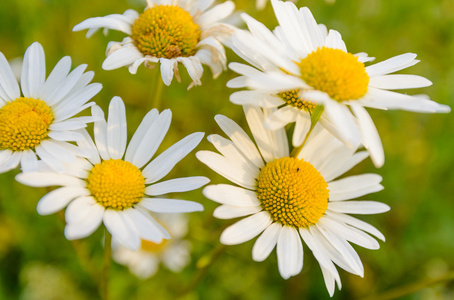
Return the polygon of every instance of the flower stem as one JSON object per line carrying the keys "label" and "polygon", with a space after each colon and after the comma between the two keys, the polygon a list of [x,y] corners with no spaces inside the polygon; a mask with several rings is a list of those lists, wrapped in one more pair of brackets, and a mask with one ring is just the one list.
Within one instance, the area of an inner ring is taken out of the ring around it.
{"label": "flower stem", "polygon": [[104,256],[103,259],[103,269],[101,281],[101,291],[102,299],[104,300],[108,300],[109,298],[108,290],[109,280],[109,275],[111,260],[111,241],[112,237],[110,233],[105,228]]}
{"label": "flower stem", "polygon": [[324,110],[324,106],[322,105],[317,105],[314,110],[311,114],[311,125],[309,130],[303,142],[300,146],[293,148],[293,149],[290,155],[292,157],[297,157],[301,151],[312,131],[322,115]]}
{"label": "flower stem", "polygon": [[164,84],[162,79],[161,76],[159,68],[155,68],[154,81],[150,91],[150,98],[149,100],[151,104],[152,104],[151,109],[155,108],[159,110],[161,109],[161,99],[163,87]]}
{"label": "flower stem", "polygon": [[399,287],[381,294],[369,296],[364,298],[364,300],[380,300],[395,299],[399,299],[404,296],[418,291],[436,284],[452,281],[454,281],[454,271],[450,271],[452,272],[448,272],[441,276],[436,278],[424,279],[418,282],[413,283]]}

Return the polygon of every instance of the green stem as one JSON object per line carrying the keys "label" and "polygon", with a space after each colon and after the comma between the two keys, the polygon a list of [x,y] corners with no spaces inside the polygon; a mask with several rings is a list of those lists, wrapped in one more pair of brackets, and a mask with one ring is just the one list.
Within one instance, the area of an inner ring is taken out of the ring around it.
{"label": "green stem", "polygon": [[324,110],[324,106],[322,105],[317,105],[314,110],[311,114],[311,125],[309,130],[303,142],[300,146],[294,148],[289,156],[293,157],[297,157],[301,151],[312,131],[322,115]]}
{"label": "green stem", "polygon": [[365,297],[364,300],[378,300],[399,299],[406,295],[408,295],[418,291],[436,284],[452,281],[454,281],[454,271],[450,271],[452,272],[448,272],[441,276],[436,278],[425,279],[418,282],[399,287],[389,291],[377,295],[373,295],[369,297]]}
{"label": "green stem", "polygon": [[109,298],[108,288],[109,282],[109,275],[111,260],[111,241],[112,237],[110,233],[105,228],[104,256],[103,259],[103,269],[101,281],[101,291],[102,299],[104,300],[108,300]]}
{"label": "green stem", "polygon": [[151,109],[155,108],[159,110],[160,110],[161,103],[161,99],[163,88],[164,83],[163,82],[159,68],[156,67],[155,70],[154,78],[154,82],[151,88],[150,93],[150,97]]}

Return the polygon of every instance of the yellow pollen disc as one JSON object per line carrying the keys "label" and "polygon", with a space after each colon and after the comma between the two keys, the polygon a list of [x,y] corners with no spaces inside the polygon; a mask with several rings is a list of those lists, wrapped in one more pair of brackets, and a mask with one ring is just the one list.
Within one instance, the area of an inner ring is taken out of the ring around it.
{"label": "yellow pollen disc", "polygon": [[105,207],[120,210],[132,207],[134,205],[140,202],[144,195],[145,187],[145,180],[140,170],[135,166],[129,162],[119,159],[109,159],[93,166],[87,178],[87,187],[97,202]]}
{"label": "yellow pollen disc", "polygon": [[333,99],[338,101],[355,100],[364,96],[368,89],[369,77],[365,69],[365,65],[361,62],[353,54],[337,49],[322,47],[311,53],[299,63],[301,74],[301,78],[309,85],[315,89],[325,92]]}
{"label": "yellow pollen disc", "polygon": [[261,171],[257,180],[258,184],[257,190],[258,198],[264,210],[268,211],[271,215],[274,221],[287,226],[291,226],[297,228],[307,227],[316,223],[326,210],[328,206],[329,190],[327,189],[328,185],[318,171],[308,162],[291,157],[283,157],[268,163]]}
{"label": "yellow pollen disc", "polygon": [[291,90],[280,93],[277,95],[280,97],[287,103],[287,105],[293,106],[301,110],[304,110],[308,112],[312,112],[315,108],[316,104],[310,101],[302,99],[300,95],[301,89],[293,89],[295,90]]}
{"label": "yellow pollen disc", "polygon": [[198,25],[194,23],[190,14],[179,6],[171,5],[156,5],[145,10],[133,24],[131,37],[134,41],[135,46],[145,55],[161,58],[187,57],[196,54],[196,46],[200,40],[201,32]]}
{"label": "yellow pollen disc", "polygon": [[156,253],[161,252],[166,244],[167,240],[164,239],[160,244],[157,244],[151,241],[143,240],[141,242],[141,249],[144,251],[152,253]]}
{"label": "yellow pollen disc", "polygon": [[54,117],[51,109],[44,101],[31,98],[20,97],[11,102],[7,102],[0,110],[0,150],[9,149],[13,151],[21,151],[29,149],[34,149],[44,139],[48,136],[49,128],[54,119]]}

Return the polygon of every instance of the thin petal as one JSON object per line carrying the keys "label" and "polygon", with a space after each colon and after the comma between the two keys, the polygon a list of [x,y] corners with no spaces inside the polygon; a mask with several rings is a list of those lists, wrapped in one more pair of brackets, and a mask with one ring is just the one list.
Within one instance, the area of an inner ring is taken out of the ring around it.
{"label": "thin petal", "polygon": [[268,212],[261,212],[241,220],[230,226],[225,229],[221,235],[220,239],[221,243],[227,245],[231,245],[240,244],[249,240],[257,236],[271,224],[272,220]]}
{"label": "thin petal", "polygon": [[199,188],[211,181],[207,178],[202,176],[195,176],[193,177],[189,177],[173,179],[155,184],[147,187],[145,190],[145,194],[153,196],[176,192],[184,192],[194,190]]}
{"label": "thin petal", "polygon": [[184,200],[180,200],[161,198],[145,198],[140,202],[141,206],[142,206],[151,211],[161,213],[182,213],[199,211],[203,211],[203,206],[199,203],[191,201]]}
{"label": "thin petal", "polygon": [[277,223],[273,223],[259,236],[254,244],[252,251],[252,256],[254,261],[259,261],[257,262],[264,261],[268,257],[276,245],[283,225]]}

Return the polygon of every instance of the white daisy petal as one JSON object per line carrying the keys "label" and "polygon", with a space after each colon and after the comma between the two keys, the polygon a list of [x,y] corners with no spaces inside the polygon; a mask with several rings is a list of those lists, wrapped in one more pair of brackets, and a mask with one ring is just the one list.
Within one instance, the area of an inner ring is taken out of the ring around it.
{"label": "white daisy petal", "polygon": [[[61,87],[62,83],[66,80],[70,70],[71,66],[71,59],[69,56],[65,56],[57,63],[49,75],[44,85],[42,90],[41,95],[46,101],[49,105],[53,105],[58,101],[54,101],[55,95],[53,98],[52,95],[59,94]],[[85,68],[81,68],[79,67],[81,71],[80,76],[83,72]],[[67,93],[61,93],[64,95]]]}
{"label": "white daisy petal", "polygon": [[137,234],[134,229],[129,228],[125,222],[124,218],[122,216],[121,212],[116,211],[111,209],[106,209],[103,216],[103,222],[107,229],[112,235],[112,236],[119,240],[120,243],[124,245],[133,250],[135,250],[139,247],[140,243],[140,239],[139,239]]}
{"label": "white daisy petal", "polygon": [[136,209],[140,212],[146,217],[147,217],[150,222],[154,224],[154,226],[158,229],[161,234],[162,238],[166,239],[170,239],[170,235],[168,231],[152,217],[151,216],[146,209],[141,206],[140,203],[134,208]]}
{"label": "white daisy petal", "polygon": [[69,240],[79,239],[84,238],[88,236],[94,232],[100,225],[103,219],[104,210],[102,206],[96,205],[97,206],[92,206],[88,212],[83,219],[82,219],[77,223],[68,223],[65,227],[65,237]]}
{"label": "white daisy petal", "polygon": [[253,260],[258,262],[263,261],[268,257],[278,242],[278,238],[283,227],[277,223],[273,223],[259,236],[254,244],[253,248],[252,253]]}
{"label": "white daisy petal", "polygon": [[211,181],[207,178],[202,176],[193,176],[195,177],[177,178],[162,182],[146,187],[145,194],[153,196],[176,192],[184,192],[194,190],[199,188]]}
{"label": "white daisy petal", "polygon": [[28,172],[37,171],[38,167],[38,160],[36,154],[31,150],[24,150],[22,154],[20,161],[21,161],[21,168],[23,172]]}
{"label": "white daisy petal", "polygon": [[282,99],[278,97],[264,93],[253,91],[239,91],[234,93],[230,97],[230,101],[235,104],[244,105],[256,105],[262,107],[276,107],[284,103]]}
{"label": "white daisy petal", "polygon": [[325,230],[321,225],[317,224],[315,225],[336,250],[341,254],[347,264],[348,264],[352,267],[354,271],[353,273],[363,277],[364,273],[364,268],[360,259],[357,253],[349,243],[343,239],[337,236],[332,232]]}
{"label": "white daisy petal", "polygon": [[334,294],[335,288],[335,279],[331,272],[330,272],[326,269],[322,267],[321,268],[325,284],[326,287],[331,298]]}
{"label": "white daisy petal", "polygon": [[26,173],[21,173],[16,176],[16,180],[21,183],[33,187],[37,187],[60,186],[68,186],[85,187],[85,182],[77,178],[63,174],[59,174],[50,172],[28,172]]}
{"label": "white daisy petal", "polygon": [[[151,123],[151,120],[144,120],[147,127],[140,128],[136,131],[136,135],[141,129],[140,135],[136,138],[140,138],[131,150],[128,148],[127,154],[129,154],[127,160],[139,168],[143,167],[153,156],[159,147],[167,132],[170,126],[171,120],[172,115],[170,110],[166,109],[158,116]],[[154,118],[155,114],[153,113],[152,117]],[[134,142],[136,141],[134,138]]]}
{"label": "white daisy petal", "polygon": [[84,139],[80,140],[77,141],[77,145],[86,155],[89,161],[93,164],[97,164],[101,162],[98,151],[91,137],[85,129],[79,130],[79,131],[84,137]]}
{"label": "white daisy petal", "polygon": [[260,212],[241,220],[230,226],[225,229],[221,235],[220,240],[222,244],[229,245],[240,244],[249,240],[257,236],[271,224],[272,220],[268,212]]}
{"label": "white daisy petal", "polygon": [[[122,18],[121,19],[122,15],[117,14],[114,14],[103,17],[90,18],[74,26],[73,31],[80,31],[85,29],[96,28],[106,28],[121,31],[127,34],[131,34],[131,23]],[[127,10],[124,14],[129,13],[133,10]],[[87,33],[87,37],[89,37],[88,35]]]}
{"label": "white daisy petal", "polygon": [[98,105],[94,105],[91,110],[93,116],[98,120],[94,122],[94,129],[93,129],[96,146],[98,150],[99,154],[103,160],[107,160],[111,158],[107,149],[107,123],[104,118],[104,113]]}
{"label": "white daisy petal", "polygon": [[337,49],[339,49],[345,52],[347,52],[347,49],[345,45],[339,32],[335,30],[329,30],[328,35],[325,41],[325,47]]}
{"label": "white daisy petal", "polygon": [[392,73],[409,67],[419,62],[420,61],[415,59],[417,55],[413,53],[405,53],[375,64],[370,66],[366,67],[366,72],[368,73],[369,77],[373,77],[386,74]]}
{"label": "white daisy petal", "polygon": [[432,85],[431,81],[421,76],[413,75],[395,74],[397,75],[386,75],[371,77],[369,81],[369,85],[376,88],[392,90],[399,89],[405,89],[426,87]]}
{"label": "white daisy petal", "polygon": [[75,162],[76,158],[73,154],[62,147],[57,143],[55,141],[49,140],[45,140],[41,141],[40,146],[48,153],[52,156],[63,162],[67,162],[70,163]]}
{"label": "white daisy petal", "polygon": [[227,1],[223,3],[218,5],[203,13],[197,20],[198,25],[203,28],[204,27],[211,24],[216,22],[230,15],[233,11],[235,7],[235,4],[231,1]]}
{"label": "white daisy petal", "polygon": [[109,108],[109,114],[107,122],[107,146],[111,159],[122,159],[126,146],[127,139],[126,116],[124,103],[120,97],[114,97],[110,103]]}
{"label": "white daisy petal", "polygon": [[329,271],[332,275],[340,280],[339,275],[336,268],[327,253],[323,249],[318,242],[317,239],[315,239],[307,228],[299,228],[299,232],[303,240],[319,263],[321,267]]}
{"label": "white daisy petal", "polygon": [[23,65],[21,76],[21,86],[24,96],[30,98],[39,99],[45,81],[46,71],[45,60],[44,55],[44,51],[41,45],[37,41],[31,45],[27,49],[24,56]]}
{"label": "white daisy petal", "polygon": [[130,208],[123,211],[126,216],[133,222],[141,238],[158,244],[162,242],[162,235],[159,229],[155,226],[154,222],[150,221],[151,217],[148,213],[144,213],[134,208]]}
{"label": "white daisy petal", "polygon": [[374,250],[379,249],[379,243],[375,239],[371,237],[367,234],[353,227],[331,220],[328,218],[321,218],[318,223],[326,230],[328,230],[350,242],[358,245],[365,248]]}
{"label": "white daisy petal", "polygon": [[294,108],[287,106],[285,106],[268,116],[265,120],[265,125],[267,129],[271,130],[275,130],[281,128],[285,126],[289,123],[296,121],[297,118],[299,114]]}
{"label": "white daisy petal", "polygon": [[218,184],[216,185],[210,185],[204,188],[203,192],[204,196],[210,199],[219,203],[228,205],[246,207],[254,206],[258,206],[261,204],[257,198],[256,192],[248,190],[238,187],[230,185],[224,184]]}
{"label": "white daisy petal", "polygon": [[246,173],[246,171],[238,169],[231,165],[230,161],[224,157],[216,153],[209,151],[198,151],[196,157],[203,163],[215,170],[219,170],[222,172],[221,175],[234,182],[243,186],[252,188],[254,184],[253,183],[253,178]]}
{"label": "white daisy petal", "polygon": [[147,184],[156,182],[168,174],[179,161],[181,160],[199,144],[205,133],[197,132],[187,136],[179,141],[170,147],[153,160],[143,169],[142,173],[144,176]]}
{"label": "white daisy petal", "polygon": [[327,184],[330,191],[330,201],[339,201],[351,199],[355,198],[360,197],[367,194],[377,192],[383,189],[383,186],[379,184],[382,180],[382,176],[375,174],[364,174],[360,175],[352,176],[333,181]]}
{"label": "white daisy petal", "polygon": [[37,205],[37,212],[41,215],[48,215],[57,212],[67,206],[70,201],[76,198],[83,196],[87,196],[91,193],[85,188],[76,186],[67,186],[56,189],[50,192],[40,199]]}
{"label": "white daisy petal", "polygon": [[310,129],[311,125],[310,117],[308,114],[300,113],[299,113],[295,121],[296,122],[294,132],[293,131],[292,143],[294,147],[297,147],[301,145],[305,139]]}
{"label": "white daisy petal", "polygon": [[131,162],[133,161],[134,154],[136,153],[137,149],[142,143],[147,132],[152,125],[155,121],[159,113],[157,109],[151,109],[146,115],[141,122],[139,126],[135,132],[128,145],[125,155],[125,160]]}
{"label": "white daisy petal", "polygon": [[0,52],[0,103],[2,102],[1,100],[6,101],[11,101],[16,99],[20,97],[20,91],[19,86],[13,72],[12,71],[10,66],[4,55]]}
{"label": "white daisy petal", "polygon": [[103,70],[113,70],[124,66],[128,66],[132,64],[137,60],[142,58],[143,54],[134,47],[123,47],[113,52],[107,56],[102,65]]}
{"label": "white daisy petal", "polygon": [[384,203],[372,201],[343,201],[339,202],[328,202],[328,209],[339,213],[360,214],[373,214],[382,213],[390,210],[390,207]]}
{"label": "white daisy petal", "polygon": [[11,150],[7,149],[5,150],[0,150],[0,166],[4,165],[2,164],[9,160],[11,156],[14,153]]}
{"label": "white daisy petal", "polygon": [[218,135],[214,134],[207,137],[208,141],[213,144],[213,145],[225,158],[229,163],[237,168],[242,169],[246,173],[248,177],[253,178],[257,177],[259,174],[259,168],[256,166],[243,154],[240,151],[233,142]]}
{"label": "white daisy petal", "polygon": [[166,59],[164,58],[160,58],[160,60],[159,60],[161,64],[160,68],[161,72],[161,76],[165,85],[169,86],[170,85],[174,75],[174,66],[175,64],[173,60]]}
{"label": "white daisy petal", "polygon": [[332,180],[345,173],[362,161],[370,155],[367,151],[361,151],[354,154],[341,164],[342,165],[329,173],[329,174],[325,173],[324,176],[326,182],[330,182]]}
{"label": "white daisy petal", "polygon": [[203,211],[203,206],[199,203],[191,201],[184,200],[180,200],[161,198],[145,198],[140,202],[142,206],[151,211],[161,213],[182,213],[199,211]]}
{"label": "white daisy petal", "polygon": [[103,212],[104,210],[103,206],[99,205],[96,201],[92,196],[83,196],[75,199],[69,203],[65,211],[65,219],[67,223],[75,223],[73,224],[79,223],[85,219],[86,215],[90,213],[93,210],[98,210],[99,207]]}
{"label": "white daisy petal", "polygon": [[303,259],[302,261],[303,253],[302,244],[296,229],[292,227],[287,226],[283,226],[279,234],[277,242],[277,250],[278,266],[280,274],[284,279],[288,279],[288,278],[297,274],[301,272],[303,265]]}
{"label": "white daisy petal", "polygon": [[213,215],[215,217],[221,219],[229,219],[241,217],[246,216],[257,213],[263,209],[259,206],[251,206],[247,207],[243,206],[221,205],[214,210]]}
{"label": "white daisy petal", "polygon": [[357,118],[362,138],[362,142],[366,149],[368,149],[372,160],[377,168],[383,166],[385,160],[383,146],[381,141],[377,130],[370,116],[364,107],[357,105],[352,104],[351,107],[354,114]]}
{"label": "white daisy petal", "polygon": [[215,118],[216,121],[221,128],[226,134],[235,144],[246,157],[259,168],[263,166],[263,162],[259,153],[256,147],[244,130],[240,126],[230,119],[222,115],[216,115]]}
{"label": "white daisy petal", "polygon": [[383,234],[374,227],[371,225],[363,221],[348,215],[333,212],[328,210],[326,213],[331,219],[348,224],[362,230],[371,234],[384,241],[385,241],[385,238]]}

